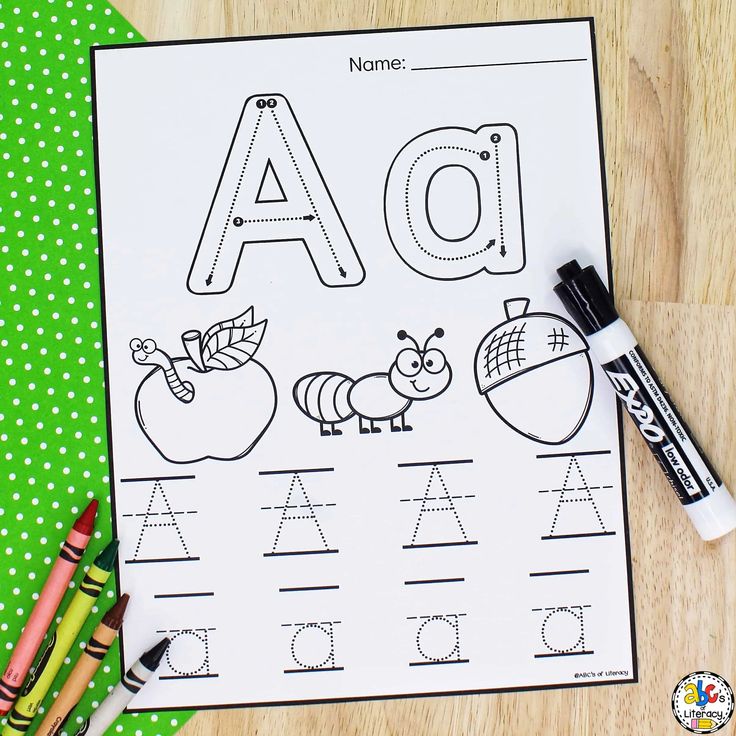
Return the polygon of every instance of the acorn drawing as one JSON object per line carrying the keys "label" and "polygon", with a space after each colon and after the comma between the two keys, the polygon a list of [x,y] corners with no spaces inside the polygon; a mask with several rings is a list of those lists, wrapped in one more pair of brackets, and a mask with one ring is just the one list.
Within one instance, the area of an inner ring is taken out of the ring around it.
{"label": "acorn drawing", "polygon": [[475,371],[477,386],[499,418],[516,432],[537,442],[553,445],[563,444],[575,436],[586,420],[591,404],[594,381],[587,343],[574,325],[556,314],[527,312],[530,300],[526,298],[515,298],[504,301],[507,320],[493,328],[481,341],[475,356]]}

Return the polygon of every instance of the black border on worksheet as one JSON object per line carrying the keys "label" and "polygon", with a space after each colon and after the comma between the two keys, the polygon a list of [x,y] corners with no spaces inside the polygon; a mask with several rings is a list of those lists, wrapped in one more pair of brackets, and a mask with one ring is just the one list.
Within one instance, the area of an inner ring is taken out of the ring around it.
{"label": "black border on worksheet", "polygon": [[[530,20],[396,28],[382,28],[236,37],[125,43],[90,47],[93,118],[94,158],[96,186],[101,303],[108,445],[113,534],[117,537],[117,529],[113,464],[112,419],[110,409],[110,378],[109,373],[104,278],[103,235],[97,118],[97,103],[95,65],[95,54],[109,50],[128,48],[189,45],[208,43],[228,43],[255,40],[351,35],[449,29],[587,22],[590,30],[591,56],[596,105],[602,197],[609,287],[613,290],[611,246],[599,81],[596,48],[595,23],[593,16],[570,18]],[[227,704],[223,705],[187,705],[161,708],[125,709],[129,713],[137,713],[221,709],[389,700],[411,698],[519,692],[638,683],[638,674],[632,570],[622,414],[621,404],[617,402],[617,414],[621,470],[624,534],[627,566],[632,665],[632,678],[624,679],[464,691],[449,691],[324,699]],[[123,635],[121,630],[119,641],[121,678],[125,671],[123,652]],[[116,584],[118,596],[120,595],[120,562],[116,559]]]}

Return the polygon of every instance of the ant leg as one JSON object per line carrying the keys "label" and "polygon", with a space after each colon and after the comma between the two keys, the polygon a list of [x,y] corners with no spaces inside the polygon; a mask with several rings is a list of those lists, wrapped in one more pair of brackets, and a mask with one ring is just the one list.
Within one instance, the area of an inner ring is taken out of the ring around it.
{"label": "ant leg", "polygon": [[330,436],[331,432],[327,429],[325,424],[321,422],[320,423],[320,432],[321,436]]}
{"label": "ant leg", "polygon": [[391,428],[391,432],[398,432],[402,431],[401,427],[396,425],[395,422],[395,418],[391,418],[390,423]]}
{"label": "ant leg", "polygon": [[381,433],[381,428],[376,426],[373,420],[370,420],[370,429],[371,433]]}
{"label": "ant leg", "polygon": [[332,435],[335,436],[341,436],[343,433],[341,429],[336,428],[335,423],[331,424]]}
{"label": "ant leg", "polygon": [[408,432],[413,430],[413,426],[406,424],[405,415],[406,414],[402,414],[401,417],[402,427],[402,431]]}
{"label": "ant leg", "polygon": [[370,433],[370,429],[366,428],[363,424],[363,417],[359,415],[358,414],[359,424],[359,430],[361,434],[365,434]]}

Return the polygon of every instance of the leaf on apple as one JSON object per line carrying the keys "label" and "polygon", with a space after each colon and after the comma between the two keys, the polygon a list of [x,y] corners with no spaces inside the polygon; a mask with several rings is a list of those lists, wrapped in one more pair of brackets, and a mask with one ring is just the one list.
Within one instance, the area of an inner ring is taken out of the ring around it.
{"label": "leaf on apple", "polygon": [[217,324],[212,327],[204,334],[202,350],[203,362],[206,368],[220,370],[233,370],[245,364],[253,357],[261,343],[267,323],[267,319],[253,325],[253,309],[249,308],[243,315]]}
{"label": "leaf on apple", "polygon": [[252,306],[238,316],[230,319],[219,322],[211,326],[205,333],[202,340],[203,346],[207,344],[215,333],[231,327],[248,327],[254,325],[254,307]]}

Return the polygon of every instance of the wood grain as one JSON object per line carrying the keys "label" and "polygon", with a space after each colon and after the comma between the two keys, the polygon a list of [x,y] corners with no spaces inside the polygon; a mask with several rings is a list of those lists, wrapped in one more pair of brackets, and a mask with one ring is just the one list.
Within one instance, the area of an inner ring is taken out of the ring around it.
{"label": "wood grain", "polygon": [[[703,0],[615,2],[509,0],[505,2],[389,0],[355,3],[338,0],[282,0],[266,3],[238,0],[114,0],[117,7],[149,40],[163,39],[593,15],[596,19],[616,290],[621,308],[730,487],[736,489],[736,459],[732,452],[736,410],[733,370],[736,363],[736,261],[732,242],[736,234],[736,66],[735,59],[736,13],[733,3]],[[651,456],[627,421],[626,448],[640,680],[639,684],[486,696],[416,699],[350,704],[204,712],[197,715],[180,733],[187,735],[272,734],[339,736],[474,736],[482,734],[682,734],[670,711],[671,690],[683,674],[698,669],[714,669],[736,684],[736,637],[731,614],[736,608],[736,535],[708,545],[698,539]]]}

